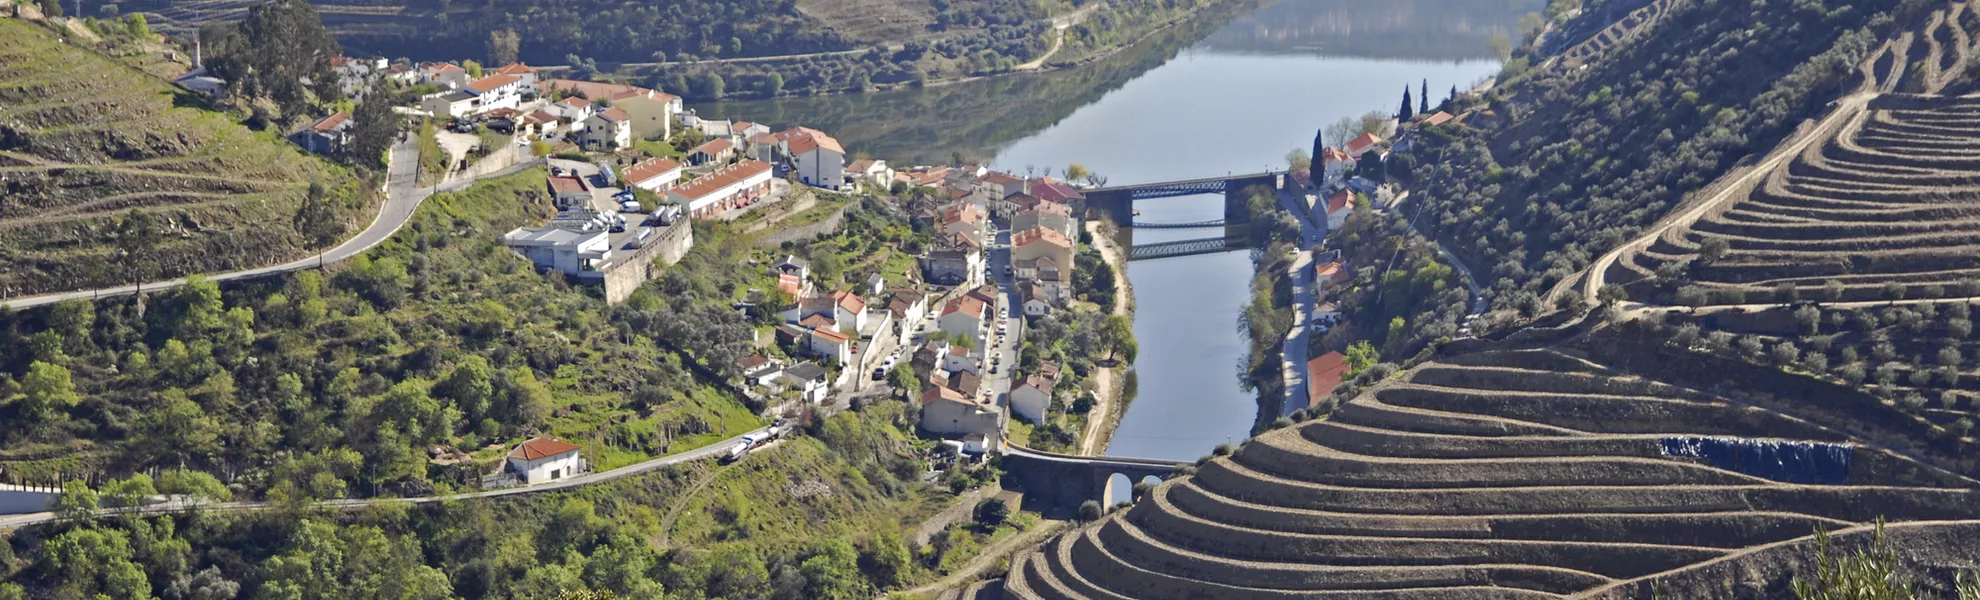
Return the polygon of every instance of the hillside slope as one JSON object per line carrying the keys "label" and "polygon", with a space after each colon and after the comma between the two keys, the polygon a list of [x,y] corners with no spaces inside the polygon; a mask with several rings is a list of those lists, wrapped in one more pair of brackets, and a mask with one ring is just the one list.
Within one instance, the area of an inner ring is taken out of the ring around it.
{"label": "hillside slope", "polygon": [[[1704,359],[1652,342],[1654,331],[1625,330],[1550,348],[1485,351],[1427,362],[1361,395],[1330,418],[1262,434],[1230,456],[1207,460],[1193,475],[1163,482],[1132,507],[1065,535],[1014,561],[1005,598],[1542,598],[1648,590],[1650,580],[1686,580],[1695,568],[1738,573],[1671,597],[1776,597],[1787,577],[1813,560],[1804,545],[1819,528],[1856,534],[1879,518],[1900,524],[1918,542],[1906,549],[1924,563],[1970,561],[1979,549],[1953,541],[1974,530],[1980,510],[1976,481],[1947,469],[1957,461],[1940,447],[1915,448],[1902,433],[1909,419],[1875,402],[1814,384],[1782,388],[1762,370]],[[1827,398],[1823,404],[1802,402],[1810,392]]]}
{"label": "hillside slope", "polygon": [[[0,19],[0,157],[0,286],[13,296],[174,277],[188,273],[254,267],[294,258],[327,240],[309,240],[297,230],[296,215],[312,192],[340,221],[361,208],[368,193],[346,169],[309,156],[271,132],[252,132],[227,114],[202,108],[200,99],[164,81],[73,43],[62,43],[54,34],[24,20]],[[136,260],[121,255],[115,232],[122,216],[133,210],[153,216],[160,235],[155,243],[143,244]],[[342,233],[339,222],[318,233]]]}

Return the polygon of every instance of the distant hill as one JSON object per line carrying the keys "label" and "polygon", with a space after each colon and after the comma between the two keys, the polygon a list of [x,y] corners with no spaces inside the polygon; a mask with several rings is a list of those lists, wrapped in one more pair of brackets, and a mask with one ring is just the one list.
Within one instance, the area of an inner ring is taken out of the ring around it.
{"label": "distant hill", "polygon": [[[65,44],[53,32],[22,20],[0,20],[0,147],[0,286],[13,295],[59,291],[193,273],[259,266],[304,255],[312,245],[293,224],[315,177],[320,195],[341,216],[361,208],[364,188],[348,170],[305,154],[272,131],[252,132],[232,115],[204,108],[200,97],[90,49],[73,37]],[[113,235],[120,217],[133,209],[152,215],[162,235],[140,261],[121,257]]]}

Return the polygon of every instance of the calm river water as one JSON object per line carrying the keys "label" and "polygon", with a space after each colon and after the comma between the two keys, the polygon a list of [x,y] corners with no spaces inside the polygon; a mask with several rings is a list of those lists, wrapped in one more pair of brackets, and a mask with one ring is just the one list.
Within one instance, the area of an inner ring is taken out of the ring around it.
{"label": "calm river water", "polygon": [[[1426,78],[1436,100],[1455,86],[1468,87],[1496,71],[1489,37],[1511,34],[1519,15],[1542,8],[1542,0],[1279,0],[1254,9],[1237,9],[1153,36],[1130,50],[1080,68],[926,89],[861,95],[709,104],[695,107],[702,115],[817,127],[834,134],[851,150],[899,164],[945,163],[955,152],[1021,174],[1080,163],[1116,184],[1181,179],[1279,167],[1294,148],[1308,148],[1321,125],[1373,110],[1395,111],[1405,85],[1415,94]],[[1247,352],[1235,319],[1249,296],[1250,263],[1246,251],[1130,263],[1129,276],[1135,290],[1139,390],[1107,451],[1114,455],[1190,459],[1206,454],[1215,444],[1245,439],[1257,413],[1255,398],[1238,388],[1237,363]],[[1221,218],[1221,196],[1197,196],[1142,202],[1140,220],[1175,222]],[[1218,230],[1137,230],[1137,243],[1208,236]]]}

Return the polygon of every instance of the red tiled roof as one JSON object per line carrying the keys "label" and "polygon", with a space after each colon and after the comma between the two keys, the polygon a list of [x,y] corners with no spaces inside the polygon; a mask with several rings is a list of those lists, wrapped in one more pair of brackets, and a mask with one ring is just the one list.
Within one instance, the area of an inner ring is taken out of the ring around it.
{"label": "red tiled roof", "polygon": [[514,84],[520,82],[520,78],[513,75],[494,75],[479,79],[469,83],[466,87],[477,92],[485,93],[506,85]]}
{"label": "red tiled roof", "polygon": [[1348,280],[1352,278],[1352,273],[1348,272],[1340,262],[1330,262],[1316,267],[1316,276],[1320,278],[1325,278],[1328,282],[1337,284]]}
{"label": "red tiled roof", "polygon": [[1381,142],[1382,138],[1371,133],[1365,133],[1345,144],[1344,149],[1350,154],[1358,156]]}
{"label": "red tiled roof", "polygon": [[1084,198],[1083,193],[1066,184],[1053,181],[1047,181],[1034,184],[1031,193],[1039,198],[1056,203],[1062,203],[1070,200]]}
{"label": "red tiled roof", "polygon": [[1323,148],[1322,157],[1322,164],[1329,162],[1356,162],[1355,157],[1340,149],[1331,147]]}
{"label": "red tiled roof", "polygon": [[1046,243],[1065,248],[1072,248],[1072,242],[1062,234],[1049,228],[1039,227],[1020,232],[1012,237],[1012,247],[1021,247],[1040,242]]}
{"label": "red tiled roof", "polygon": [[823,337],[829,341],[842,344],[848,341],[848,337],[834,330],[830,329],[819,328],[812,331],[813,337]]}
{"label": "red tiled roof", "polygon": [[537,437],[524,442],[506,456],[524,460],[536,460],[581,450],[579,446],[555,438],[545,437]]}
{"label": "red tiled roof", "polygon": [[591,105],[591,101],[585,98],[577,96],[569,96],[558,102],[574,108],[582,108]]}
{"label": "red tiled roof", "polygon": [[769,359],[760,355],[752,355],[737,362],[737,366],[747,369],[771,363]]}
{"label": "red tiled roof", "polygon": [[932,386],[925,391],[920,398],[920,405],[926,406],[937,401],[945,400],[970,405],[975,404],[971,400],[956,390],[947,387],[937,386]]}
{"label": "red tiled roof", "polygon": [[943,312],[944,316],[955,313],[960,312],[974,316],[980,319],[983,317],[986,307],[983,301],[973,296],[966,295],[950,301],[945,307]]}
{"label": "red tiled roof", "polygon": [[732,184],[769,171],[770,164],[751,159],[720,168],[675,188],[674,192],[691,199],[697,199]]}
{"label": "red tiled roof", "polygon": [[1352,195],[1347,189],[1342,189],[1329,196],[1328,201],[1328,213],[1332,213],[1347,208],[1351,203]]}
{"label": "red tiled roof", "polygon": [[704,143],[690,151],[690,154],[706,154],[710,156],[716,156],[732,148],[733,144],[725,138],[718,138]]}
{"label": "red tiled roof", "polygon": [[680,164],[669,159],[656,157],[639,163],[625,170],[624,179],[634,184],[638,184],[680,169]]}
{"label": "red tiled roof", "polygon": [[991,172],[981,177],[982,181],[998,185],[1006,185],[1010,183],[1016,183],[1022,180],[1013,175],[1002,172]]}
{"label": "red tiled roof", "polygon": [[519,62],[505,65],[492,72],[501,75],[518,75],[534,73],[535,69]]}
{"label": "red tiled roof", "polygon": [[600,112],[595,116],[613,122],[623,122],[631,120],[631,116],[623,110],[617,107],[613,107]]}
{"label": "red tiled roof", "polygon": [[1439,111],[1422,120],[1423,126],[1435,126],[1448,122],[1454,118],[1453,115],[1443,111]]}
{"label": "red tiled roof", "polygon": [[339,111],[321,119],[312,125],[312,130],[319,133],[327,133],[333,131],[351,118],[350,113]]}
{"label": "red tiled roof", "polygon": [[527,121],[535,123],[549,123],[559,121],[556,116],[544,111],[539,110],[529,114],[525,118]]}
{"label": "red tiled roof", "polygon": [[859,159],[845,165],[845,171],[851,173],[864,173],[874,166],[875,161],[871,159]]}
{"label": "red tiled roof", "polygon": [[435,72],[446,72],[463,70],[462,68],[452,63],[438,63],[440,64],[429,65],[429,69]]}
{"label": "red tiled roof", "polygon": [[801,319],[799,324],[804,327],[829,330],[836,327],[836,321],[832,316],[824,314],[812,314]]}
{"label": "red tiled roof", "polygon": [[[799,126],[773,134],[780,140],[792,145],[791,152],[797,154],[808,152],[812,149],[820,147],[842,154],[844,150],[840,143],[835,139],[821,131],[805,127]],[[804,150],[798,150],[798,138],[809,138]]]}
{"label": "red tiled roof", "polygon": [[1310,407],[1320,398],[1327,396],[1341,383],[1349,368],[1344,355],[1338,352],[1329,352],[1308,362],[1307,367],[1309,373],[1308,386]]}
{"label": "red tiled roof", "polygon": [[863,312],[866,307],[865,301],[859,296],[848,291],[842,290],[831,294],[830,297],[838,307],[854,313]]}
{"label": "red tiled roof", "polygon": [[778,287],[779,291],[794,296],[798,295],[802,289],[802,284],[800,279],[796,274],[779,274]]}
{"label": "red tiled roof", "polygon": [[553,192],[558,194],[571,193],[578,193],[585,192],[586,188],[582,180],[576,177],[565,176],[563,177],[553,177],[549,178],[549,184]]}

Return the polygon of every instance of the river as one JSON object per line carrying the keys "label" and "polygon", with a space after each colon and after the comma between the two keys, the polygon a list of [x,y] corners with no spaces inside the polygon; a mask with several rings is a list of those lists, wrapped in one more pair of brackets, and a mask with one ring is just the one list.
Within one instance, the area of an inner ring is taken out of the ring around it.
{"label": "river", "polygon": [[[957,154],[1020,174],[1058,172],[1076,161],[1115,184],[1170,180],[1281,167],[1289,150],[1310,147],[1316,131],[1326,123],[1376,110],[1395,111],[1406,86],[1416,95],[1427,78],[1434,101],[1454,87],[1468,87],[1497,71],[1489,37],[1511,34],[1520,15],[1544,7],[1542,0],[1282,0],[1257,7],[1234,7],[1152,37],[1136,47],[1083,67],[923,89],[861,95],[704,104],[694,107],[701,115],[813,126],[836,135],[849,149],[900,164],[945,163]],[[1107,451],[1113,455],[1189,459],[1207,454],[1216,444],[1247,438],[1258,408],[1253,395],[1238,389],[1238,362],[1248,351],[1235,320],[1249,296],[1249,253],[1235,252],[1129,263],[1129,278],[1135,288],[1138,390]],[[1221,196],[1197,196],[1142,202],[1140,219],[1153,222],[1195,221],[1222,217]],[[1137,243],[1216,235],[1215,230],[1141,230],[1134,234]]]}

